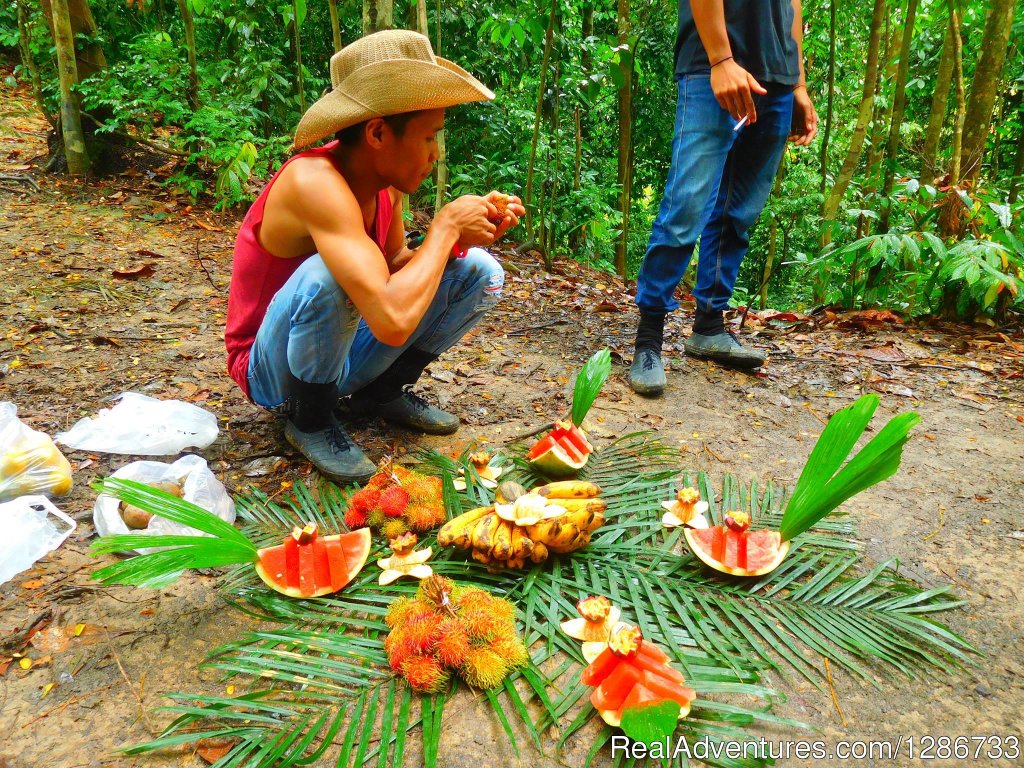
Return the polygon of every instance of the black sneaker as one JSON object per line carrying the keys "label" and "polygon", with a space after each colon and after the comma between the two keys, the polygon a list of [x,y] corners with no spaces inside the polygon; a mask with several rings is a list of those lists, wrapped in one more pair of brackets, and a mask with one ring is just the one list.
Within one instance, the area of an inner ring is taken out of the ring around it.
{"label": "black sneaker", "polygon": [[629,374],[629,382],[632,388],[636,393],[647,396],[658,396],[662,393],[666,385],[666,378],[663,364],[659,352],[649,347],[643,347],[635,350],[634,359]]}
{"label": "black sneaker", "polygon": [[384,403],[376,403],[366,398],[353,397],[348,404],[348,413],[374,416],[378,416],[389,422],[417,430],[428,434],[445,435],[454,433],[459,429],[460,421],[457,416],[431,405],[420,396],[406,389],[399,397]]}
{"label": "black sneaker", "polygon": [[285,439],[305,456],[322,475],[339,484],[364,483],[376,472],[376,466],[364,454],[340,425],[336,423],[315,432],[303,432],[289,419],[285,426]]}
{"label": "black sneaker", "polygon": [[710,359],[728,366],[745,370],[758,368],[765,362],[766,356],[763,352],[753,349],[745,348],[738,340],[734,332],[728,331],[723,331],[710,335],[706,335],[694,332],[684,343],[684,348],[687,354],[692,356]]}

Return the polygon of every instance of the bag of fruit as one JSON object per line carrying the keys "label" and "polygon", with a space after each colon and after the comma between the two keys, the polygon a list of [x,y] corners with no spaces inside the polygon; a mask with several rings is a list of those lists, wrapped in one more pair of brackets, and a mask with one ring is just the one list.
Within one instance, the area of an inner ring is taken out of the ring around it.
{"label": "bag of fruit", "polygon": [[41,494],[53,497],[67,495],[71,491],[73,483],[71,465],[47,434],[30,428],[18,419],[16,404],[9,402],[0,402],[0,501],[30,494]]}

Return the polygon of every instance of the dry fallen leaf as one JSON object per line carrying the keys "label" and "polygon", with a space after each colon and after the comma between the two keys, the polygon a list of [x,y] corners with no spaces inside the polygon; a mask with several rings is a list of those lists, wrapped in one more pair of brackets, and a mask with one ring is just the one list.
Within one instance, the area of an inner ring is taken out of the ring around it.
{"label": "dry fallen leaf", "polygon": [[133,280],[149,277],[156,273],[152,265],[147,264],[133,269],[113,270],[112,272],[113,276],[120,279]]}
{"label": "dry fallen leaf", "polygon": [[213,764],[225,756],[239,741],[232,739],[201,739],[196,745],[196,752],[208,763]]}

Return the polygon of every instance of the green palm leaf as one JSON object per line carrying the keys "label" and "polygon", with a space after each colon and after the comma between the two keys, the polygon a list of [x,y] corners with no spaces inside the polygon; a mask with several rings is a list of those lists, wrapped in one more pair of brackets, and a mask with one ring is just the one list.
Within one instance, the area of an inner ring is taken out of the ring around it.
{"label": "green palm leaf", "polygon": [[571,421],[577,426],[581,425],[601,389],[611,372],[610,351],[606,349],[602,349],[589,358],[577,376],[574,387],[571,412]]}
{"label": "green palm leaf", "polygon": [[903,446],[909,438],[909,432],[921,419],[916,413],[910,412],[896,416],[860,451],[843,467],[839,469],[866,428],[879,404],[878,395],[864,395],[854,403],[840,410],[830,419],[810,455],[782,517],[780,533],[783,541],[789,541],[810,528],[842,503],[856,494],[894,475],[899,468]]}

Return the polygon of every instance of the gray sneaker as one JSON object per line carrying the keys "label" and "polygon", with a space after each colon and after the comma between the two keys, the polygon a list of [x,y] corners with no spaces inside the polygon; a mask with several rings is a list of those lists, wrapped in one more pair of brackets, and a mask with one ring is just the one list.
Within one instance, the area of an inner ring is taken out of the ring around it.
{"label": "gray sneaker", "polygon": [[731,367],[742,369],[752,369],[760,367],[765,361],[766,355],[760,351],[743,347],[739,342],[735,334],[730,331],[724,331],[711,335],[705,335],[698,333],[694,333],[684,342],[684,348],[687,354],[694,357],[707,358]]}
{"label": "gray sneaker", "polygon": [[431,405],[421,397],[410,391],[405,391],[401,396],[385,403],[375,403],[365,400],[354,398],[349,405],[350,409],[367,415],[378,416],[389,422],[414,429],[428,434],[443,435],[451,434],[459,430],[460,422],[459,417]]}
{"label": "gray sneaker", "polygon": [[632,388],[636,393],[647,396],[658,396],[662,393],[666,385],[666,378],[660,354],[655,349],[644,347],[636,350],[629,374],[629,381]]}
{"label": "gray sneaker", "polygon": [[285,439],[305,456],[322,475],[339,484],[364,483],[376,472],[376,466],[364,454],[340,425],[336,424],[315,432],[302,432],[289,419],[285,427]]}

